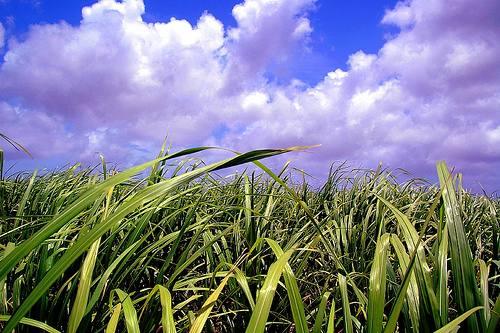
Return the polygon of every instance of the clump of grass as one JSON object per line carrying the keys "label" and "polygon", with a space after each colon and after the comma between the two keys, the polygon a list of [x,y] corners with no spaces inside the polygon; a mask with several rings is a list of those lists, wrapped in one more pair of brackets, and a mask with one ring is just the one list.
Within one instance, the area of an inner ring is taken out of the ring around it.
{"label": "clump of grass", "polygon": [[[0,327],[6,332],[28,332],[34,327],[50,332],[205,332],[291,332],[355,332],[451,332],[460,327],[465,332],[496,332],[499,316],[499,199],[466,193],[444,163],[437,164],[440,186],[414,186],[415,181],[400,183],[386,170],[365,171],[352,174],[342,167],[332,170],[324,185],[317,190],[306,184],[293,184],[287,167],[276,175],[258,160],[298,149],[252,151],[214,164],[189,168],[171,168],[167,162],[208,148],[195,148],[168,155],[163,149],[156,160],[122,172],[107,169],[104,161],[100,174],[77,166],[47,174],[18,174],[0,179]],[[211,172],[248,162],[254,162],[263,173],[240,174],[224,182]],[[140,173],[149,168],[149,174]]]}

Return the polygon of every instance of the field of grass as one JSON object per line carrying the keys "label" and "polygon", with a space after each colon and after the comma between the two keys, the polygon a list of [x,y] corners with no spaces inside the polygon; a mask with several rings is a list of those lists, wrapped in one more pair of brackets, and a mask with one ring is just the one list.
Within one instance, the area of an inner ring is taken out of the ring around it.
{"label": "field of grass", "polygon": [[[460,186],[460,177],[451,175],[444,162],[437,165],[440,186],[429,186],[417,180],[400,183],[385,170],[351,172],[341,167],[333,169],[323,186],[317,189],[292,179],[287,168],[278,174],[272,173],[260,160],[290,150],[266,150],[250,152],[210,165],[175,162],[203,149],[199,148],[168,155],[162,152],[155,161],[124,171],[107,170],[105,163],[97,169],[70,168],[41,175],[20,173],[0,179],[0,328],[5,332],[31,332],[36,329],[51,332],[274,332],[435,332],[497,332],[500,308],[499,229],[500,199],[466,193]],[[261,172],[220,178],[213,171],[249,162],[255,163]]]}

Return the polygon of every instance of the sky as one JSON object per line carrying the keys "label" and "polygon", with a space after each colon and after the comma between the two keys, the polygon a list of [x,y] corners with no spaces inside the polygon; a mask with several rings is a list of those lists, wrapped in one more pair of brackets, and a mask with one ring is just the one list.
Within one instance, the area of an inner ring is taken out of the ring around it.
{"label": "sky", "polygon": [[291,157],[294,165],[321,180],[335,161],[348,161],[349,165],[373,168],[380,163],[390,168],[403,168],[416,177],[435,179],[435,162],[444,160],[464,175],[466,186],[492,192],[500,189],[500,2],[496,0],[431,0],[385,1],[296,0],[184,1],[136,0],[112,1],[0,0],[0,131],[21,143],[33,154],[33,159],[0,142],[6,153],[6,163],[15,169],[50,168],[78,161],[88,164],[98,163],[100,153],[123,168],[153,158],[166,135],[174,150],[201,145],[213,145],[243,151],[260,148],[282,148],[291,146],[321,144],[320,147],[269,162],[276,165]]}

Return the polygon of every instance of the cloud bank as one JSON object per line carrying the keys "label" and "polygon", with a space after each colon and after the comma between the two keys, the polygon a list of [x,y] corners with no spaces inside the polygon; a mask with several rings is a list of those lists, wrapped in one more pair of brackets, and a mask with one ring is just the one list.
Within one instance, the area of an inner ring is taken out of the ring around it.
{"label": "cloud bank", "polygon": [[[115,160],[151,158],[166,133],[175,146],[214,144],[241,150],[257,148],[322,143],[321,148],[299,157],[295,164],[319,175],[325,173],[334,160],[346,160],[372,167],[380,162],[393,167],[403,167],[420,176],[432,176],[436,160],[445,159],[464,173],[469,180],[478,181],[491,190],[500,189],[500,24],[500,2],[493,0],[475,2],[471,0],[417,0],[401,2],[385,13],[381,23],[396,26],[400,31],[388,39],[377,54],[366,54],[361,50],[349,56],[347,69],[334,69],[314,86],[295,80],[283,85],[270,80],[267,71],[271,64],[285,60],[291,51],[307,46],[307,41],[314,32],[307,15],[315,6],[315,0],[247,0],[233,8],[236,27],[226,27],[209,13],[203,14],[194,26],[186,21],[173,18],[168,22],[147,23],[141,20],[146,8],[141,0],[103,0],[82,10],[82,19],[78,27],[67,24],[33,25],[23,40],[10,37],[3,47],[6,51],[0,67],[0,130],[24,143],[39,158],[63,157],[69,160],[95,160],[97,150]],[[0,25],[0,46],[4,40]]]}

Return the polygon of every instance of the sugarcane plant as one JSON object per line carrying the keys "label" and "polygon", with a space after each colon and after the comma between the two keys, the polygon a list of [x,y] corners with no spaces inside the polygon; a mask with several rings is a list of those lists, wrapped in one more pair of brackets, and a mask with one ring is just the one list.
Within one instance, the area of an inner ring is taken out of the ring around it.
{"label": "sugarcane plant", "polygon": [[[387,169],[353,170],[341,165],[333,168],[320,188],[301,180],[287,164],[280,170],[274,172],[260,161],[264,158],[304,149],[300,147],[251,151],[212,164],[190,163],[187,157],[213,148],[201,147],[171,153],[163,146],[156,159],[124,171],[109,167],[103,158],[100,170],[75,165],[68,168],[39,174],[19,172],[1,178],[0,227],[0,326],[4,332],[27,332],[35,328],[50,332],[238,332],[455,332],[493,332],[497,330],[500,310],[499,287],[499,201],[496,197],[470,193],[461,187],[461,175],[452,175],[444,162],[437,163],[439,187],[417,179],[402,182]],[[250,162],[256,167],[246,172],[220,176],[217,171]]]}

